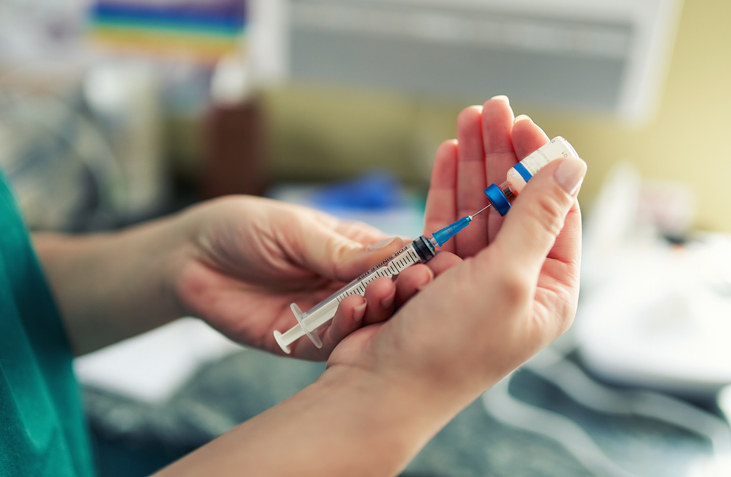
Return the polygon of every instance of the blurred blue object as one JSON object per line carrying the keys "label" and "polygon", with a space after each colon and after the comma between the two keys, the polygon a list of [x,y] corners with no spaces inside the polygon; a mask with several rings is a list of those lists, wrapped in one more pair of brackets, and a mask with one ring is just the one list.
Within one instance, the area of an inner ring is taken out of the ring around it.
{"label": "blurred blue object", "polygon": [[375,211],[390,209],[404,206],[406,202],[406,195],[400,182],[390,173],[383,171],[374,171],[355,179],[324,186],[313,194],[312,202],[315,207],[328,210],[337,209],[357,209]]}
{"label": "blurred blue object", "polygon": [[267,195],[271,198],[320,210],[344,220],[362,222],[370,225],[388,234],[406,237],[417,237],[423,229],[424,203],[422,193],[404,187],[394,176],[387,172],[375,170],[353,179],[321,185],[303,184],[280,184],[273,187]]}

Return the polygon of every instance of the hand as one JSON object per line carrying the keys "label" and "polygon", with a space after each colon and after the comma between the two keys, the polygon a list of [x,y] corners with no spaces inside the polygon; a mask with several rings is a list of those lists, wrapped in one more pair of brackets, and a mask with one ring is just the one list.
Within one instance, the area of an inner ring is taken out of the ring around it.
{"label": "hand", "polygon": [[[516,120],[506,97],[500,96],[487,101],[483,106],[473,106],[462,110],[457,121],[457,139],[446,141],[437,149],[427,201],[424,233],[432,233],[464,216],[472,214],[489,204],[483,190],[491,184],[501,184],[506,178],[507,171],[520,160],[549,141],[545,133],[526,116],[519,116]],[[442,250],[453,252],[463,258],[474,255],[494,239],[504,219],[496,210],[489,209],[476,217],[468,227],[443,246]]]}
{"label": "hand", "polygon": [[[458,236],[451,248],[459,255],[469,258],[462,262],[453,254],[440,254],[429,263],[437,277],[399,310],[389,322],[360,330],[347,337],[333,352],[328,363],[331,368],[352,367],[369,370],[399,387],[412,386],[418,393],[457,394],[460,405],[464,405],[563,332],[572,322],[578,297],[581,233],[580,214],[576,197],[586,166],[582,160],[568,159],[550,163],[530,181],[504,221],[493,214],[486,220],[472,224]],[[513,123],[512,114],[505,100],[491,99],[481,109],[469,108],[460,115],[458,125],[459,143],[444,143],[439,151],[430,192],[427,228],[435,228],[482,207],[482,190],[487,182],[503,182],[507,168],[548,140],[542,131],[527,118]],[[476,160],[484,154],[487,166]],[[480,177],[476,172],[489,171]]]}
{"label": "hand", "polygon": [[[233,340],[282,354],[272,335],[273,330],[285,331],[296,323],[289,306],[294,301],[305,311],[363,272],[394,253],[406,243],[403,239],[388,238],[382,233],[364,224],[342,221],[321,212],[265,199],[249,197],[228,197],[195,207],[180,218],[189,237],[189,244],[176,277],[174,288],[184,313],[200,317]],[[341,339],[362,325],[376,323],[391,316],[393,309],[433,278],[427,267],[413,267],[402,273],[395,283],[389,279],[380,279],[369,285],[365,297],[353,296],[343,300],[332,322],[321,334],[324,346],[318,350],[305,336],[292,344],[292,355],[305,359],[325,359]],[[383,247],[369,250],[375,244]]]}
{"label": "hand", "polygon": [[[346,336],[330,355],[326,372],[310,387],[240,426],[162,472],[168,475],[195,475],[215,468],[215,473],[237,473],[242,468],[255,468],[270,474],[361,473],[395,475],[446,422],[482,392],[566,329],[574,316],[578,292],[580,245],[580,215],[575,197],[586,169],[582,160],[568,159],[551,163],[531,179],[504,222],[492,217],[465,237],[450,248],[466,260],[452,253],[439,253],[427,267],[437,276],[401,307],[390,320],[359,329]],[[472,109],[460,116],[459,148],[483,143],[489,170],[493,164],[500,170],[546,138],[531,121],[521,119],[514,125],[509,107],[498,99],[487,102],[479,115],[483,125],[495,124],[504,128],[498,131],[463,126],[475,123]],[[453,143],[440,147],[430,196],[427,230],[431,231],[463,214],[474,194],[482,196],[483,179],[470,186],[473,153],[459,151]],[[280,448],[296,450],[282,461]],[[502,140],[500,149],[491,138],[487,143],[485,136]],[[300,429],[312,430],[303,441]],[[415,266],[408,270],[424,270],[427,266]],[[494,113],[503,119],[495,122]]]}

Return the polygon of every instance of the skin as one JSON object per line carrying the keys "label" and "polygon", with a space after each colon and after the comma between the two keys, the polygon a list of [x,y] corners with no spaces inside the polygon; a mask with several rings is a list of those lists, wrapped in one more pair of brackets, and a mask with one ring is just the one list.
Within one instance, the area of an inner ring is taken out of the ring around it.
{"label": "skin", "polygon": [[[296,323],[288,305],[294,301],[306,310],[373,264],[383,260],[401,247],[406,241],[390,237],[364,224],[340,221],[328,215],[309,209],[254,197],[227,197],[202,204],[175,216],[118,233],[75,237],[41,234],[34,236],[34,242],[61,309],[74,351],[81,354],[153,328],[181,316],[197,316],[234,340],[276,353],[283,354],[271,335],[274,329],[287,329]],[[365,297],[351,297],[344,301],[330,327],[321,333],[325,346],[318,351],[306,338],[293,344],[292,356],[304,359],[324,360],[342,338],[363,324],[381,322],[392,314],[393,309],[431,279],[433,273],[426,267],[405,271],[396,283],[383,279],[370,286]],[[367,250],[372,245],[382,246],[374,250]]]}
{"label": "skin", "polygon": [[[352,297],[342,303],[330,327],[322,332],[325,348],[317,351],[307,340],[299,340],[292,353],[300,358],[329,360],[327,369],[313,385],[162,470],[160,475],[242,475],[396,475],[439,429],[477,396],[562,333],[573,320],[578,293],[580,245],[580,214],[575,197],[586,166],[579,160],[566,160],[550,163],[530,181],[505,219],[492,210],[478,218],[428,264],[411,267],[395,282],[385,279],[370,285],[365,298]],[[206,203],[171,218],[118,234],[76,239],[54,236],[37,237],[36,244],[77,350],[91,349],[178,316],[197,315],[233,339],[279,353],[270,331],[289,328],[294,322],[287,307],[294,300],[305,310],[342,284],[400,248],[398,239],[377,250],[366,249],[386,237],[365,225],[344,223],[317,212],[258,199],[237,197]],[[495,97],[480,107],[468,107],[458,116],[457,140],[444,142],[436,153],[424,227],[428,233],[486,205],[483,190],[488,183],[502,182],[509,167],[549,139],[528,117],[514,118],[506,97]]]}

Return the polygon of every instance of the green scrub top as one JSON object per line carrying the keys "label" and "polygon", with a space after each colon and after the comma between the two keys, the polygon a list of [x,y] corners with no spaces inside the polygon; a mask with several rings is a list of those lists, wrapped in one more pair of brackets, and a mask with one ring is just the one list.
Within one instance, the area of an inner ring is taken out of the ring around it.
{"label": "green scrub top", "polygon": [[31,245],[28,233],[4,177],[0,172],[0,476],[90,476],[94,473],[88,436],[82,411],[79,388],[72,370],[72,356],[60,316]]}

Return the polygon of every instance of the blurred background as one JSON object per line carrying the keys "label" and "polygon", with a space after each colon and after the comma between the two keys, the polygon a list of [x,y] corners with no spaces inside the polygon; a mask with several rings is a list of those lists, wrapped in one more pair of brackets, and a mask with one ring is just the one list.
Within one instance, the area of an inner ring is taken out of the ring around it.
{"label": "blurred background", "polygon": [[[119,228],[172,212],[203,199],[234,193],[257,194],[314,206],[338,215],[367,221],[393,234],[419,235],[433,152],[441,141],[455,136],[456,116],[463,107],[506,93],[517,114],[528,114],[551,136],[566,137],[590,166],[580,197],[585,219],[584,265],[581,304],[575,327],[566,337],[472,405],[440,433],[406,470],[404,475],[730,475],[731,439],[725,413],[731,406],[727,385],[731,382],[731,187],[731,158],[726,146],[731,117],[730,3],[710,0],[511,0],[72,0],[4,0],[0,5],[0,167],[13,186],[30,228],[81,233]],[[228,343],[194,319],[186,318],[149,334],[76,360],[102,475],[145,475],[304,387],[322,371],[322,366],[276,358]]]}

